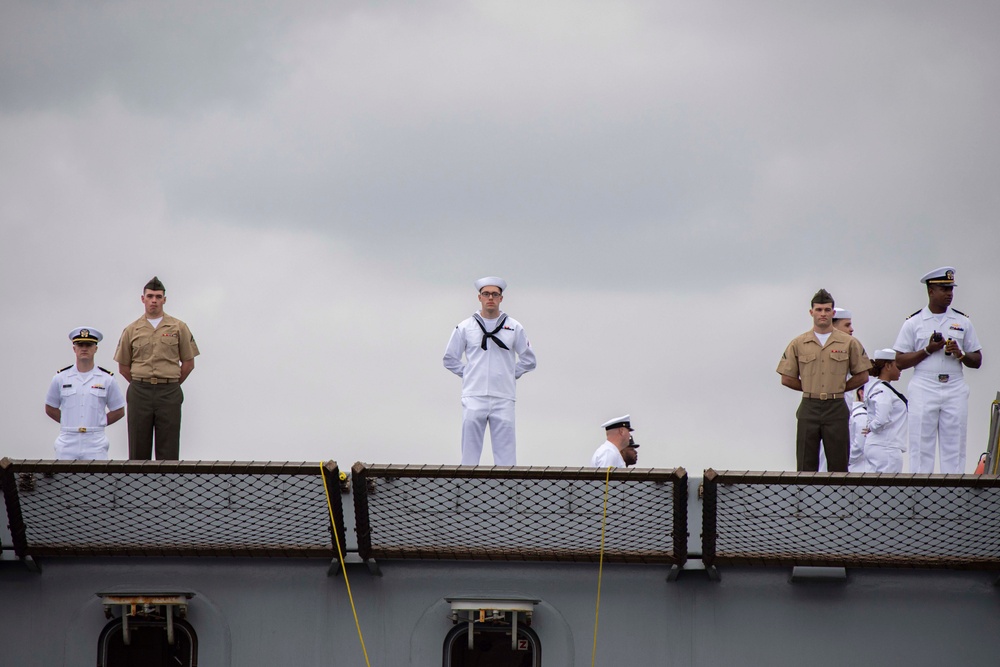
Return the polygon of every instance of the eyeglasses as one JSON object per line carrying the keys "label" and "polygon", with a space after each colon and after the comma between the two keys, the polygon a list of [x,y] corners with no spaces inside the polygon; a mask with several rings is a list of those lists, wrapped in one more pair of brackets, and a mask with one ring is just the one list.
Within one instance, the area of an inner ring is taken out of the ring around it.
{"label": "eyeglasses", "polygon": [[480,296],[488,298],[498,298],[502,296],[502,292],[480,292]]}

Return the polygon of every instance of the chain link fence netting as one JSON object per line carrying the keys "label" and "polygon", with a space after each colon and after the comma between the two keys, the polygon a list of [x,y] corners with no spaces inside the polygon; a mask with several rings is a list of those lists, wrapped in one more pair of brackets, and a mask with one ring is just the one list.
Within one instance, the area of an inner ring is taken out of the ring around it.
{"label": "chain link fence netting", "polygon": [[703,560],[707,565],[734,564],[882,567],[941,567],[959,569],[996,569],[1000,564],[1000,480],[996,475],[975,476],[880,474],[731,472],[709,470],[705,473],[703,519]]}
{"label": "chain link fence netting", "polygon": [[229,463],[154,461],[14,461],[0,460],[0,475],[15,551],[19,557],[101,555],[144,556],[265,556],[337,558],[322,476],[327,476],[334,513],[343,545],[343,516],[336,463],[329,462],[321,468],[319,463]]}
{"label": "chain link fence netting", "polygon": [[[404,558],[572,561],[596,562],[600,558],[606,471],[596,469],[359,465],[352,468],[359,551],[361,558]],[[604,557],[606,561],[684,564],[687,551],[687,476],[685,470],[623,469],[611,471],[608,481],[607,508],[604,532]]]}

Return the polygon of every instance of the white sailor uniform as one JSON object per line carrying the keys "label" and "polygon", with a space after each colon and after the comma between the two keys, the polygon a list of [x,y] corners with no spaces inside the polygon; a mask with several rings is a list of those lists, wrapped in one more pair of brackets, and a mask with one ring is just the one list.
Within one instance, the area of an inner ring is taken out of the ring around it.
{"label": "white sailor uniform", "polygon": [[878,472],[897,473],[902,472],[903,466],[902,452],[906,450],[907,432],[907,399],[883,380],[877,380],[869,385],[864,402],[868,419],[868,431],[864,446],[865,472]]}
{"label": "white sailor uniform", "polygon": [[867,410],[864,401],[853,401],[850,416],[849,428],[851,445],[849,455],[848,472],[864,472],[865,467],[864,460],[865,430],[868,422]]}
{"label": "white sailor uniform", "polygon": [[535,355],[520,323],[501,312],[498,318],[485,321],[478,312],[459,324],[452,333],[443,358],[443,366],[463,379],[462,399],[463,411],[462,442],[462,465],[479,465],[486,426],[489,425],[495,466],[516,466],[516,445],[514,419],[516,380],[536,367]]}
{"label": "white sailor uniform", "polygon": [[[940,447],[940,473],[964,473],[966,465],[966,443],[969,388],[964,379],[962,363],[941,349],[923,360],[913,368],[913,375],[908,385],[909,403],[909,414],[908,418],[910,473],[934,473],[937,443]],[[902,353],[914,352],[926,348],[934,331],[941,332],[945,339],[954,339],[964,354],[981,350],[981,346],[971,322],[966,315],[950,307],[943,314],[935,315],[926,307],[912,315],[904,322],[894,345],[895,350]]]}
{"label": "white sailor uniform", "polygon": [[606,440],[595,452],[592,457],[590,465],[597,468],[618,467],[626,467],[626,463],[621,455],[621,451],[612,443]]}
{"label": "white sailor uniform", "polygon": [[56,459],[67,459],[108,460],[109,442],[105,434],[108,410],[116,410],[125,406],[124,395],[110,372],[98,366],[91,371],[82,373],[73,365],[62,370],[54,376],[46,396],[46,404],[60,410],[61,433],[54,444]]}

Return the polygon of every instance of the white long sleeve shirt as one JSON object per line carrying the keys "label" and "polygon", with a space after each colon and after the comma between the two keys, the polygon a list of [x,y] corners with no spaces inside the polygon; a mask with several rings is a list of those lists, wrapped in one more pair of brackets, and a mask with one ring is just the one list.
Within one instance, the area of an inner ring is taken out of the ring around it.
{"label": "white long sleeve shirt", "polygon": [[867,427],[868,417],[864,402],[860,401],[853,401],[849,425],[850,441],[851,442],[848,467],[848,472],[864,472],[865,465],[864,452],[864,447],[866,436],[863,430]]}
{"label": "white long sleeve shirt", "polygon": [[866,437],[865,445],[877,445],[896,448],[905,451],[907,439],[907,406],[884,381],[877,381],[869,386],[864,401],[867,411],[869,432]]}
{"label": "white long sleeve shirt", "polygon": [[[482,349],[484,334],[476,320],[478,313],[458,324],[450,337],[443,359],[444,367],[463,379],[462,397],[483,396],[516,400],[516,380],[536,367],[536,358],[521,324],[508,316],[501,329],[492,335],[501,340],[509,349],[504,349],[491,338],[487,338],[486,349]],[[504,316],[502,312],[496,320],[482,320],[487,332],[492,332]]]}

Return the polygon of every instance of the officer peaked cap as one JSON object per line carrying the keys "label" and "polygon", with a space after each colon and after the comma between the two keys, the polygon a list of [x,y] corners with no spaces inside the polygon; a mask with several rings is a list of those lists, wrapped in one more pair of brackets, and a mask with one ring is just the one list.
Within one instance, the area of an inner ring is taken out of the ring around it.
{"label": "officer peaked cap", "polygon": [[91,342],[95,344],[99,342],[103,339],[103,334],[99,331],[91,327],[79,327],[74,329],[69,333],[69,337],[72,342]]}
{"label": "officer peaked cap", "polygon": [[954,286],[955,272],[954,267],[946,266],[934,270],[926,274],[920,279],[922,283],[929,285],[949,285]]}
{"label": "officer peaked cap", "polygon": [[622,416],[614,418],[601,425],[605,430],[609,430],[621,427],[626,427],[629,431],[633,431],[630,425],[630,415],[627,414]]}

